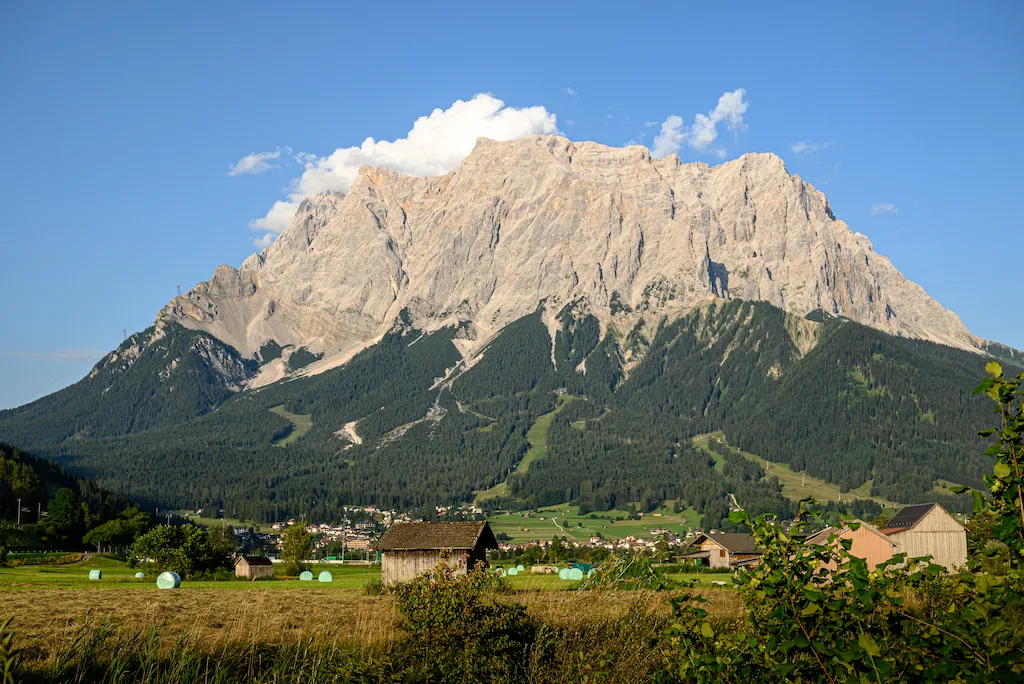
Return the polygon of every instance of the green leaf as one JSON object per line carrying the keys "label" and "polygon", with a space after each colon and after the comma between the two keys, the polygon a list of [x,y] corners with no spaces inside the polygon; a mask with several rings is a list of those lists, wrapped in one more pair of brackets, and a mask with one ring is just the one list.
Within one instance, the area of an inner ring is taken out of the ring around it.
{"label": "green leaf", "polygon": [[976,490],[972,491],[973,500],[972,513],[976,514],[982,512],[985,508],[985,503],[984,498],[981,492]]}
{"label": "green leaf", "polygon": [[714,637],[714,632],[712,628],[708,622],[701,622],[700,634],[706,638],[710,639]]}
{"label": "green leaf", "polygon": [[948,490],[955,494],[958,494],[966,492],[971,491],[971,487],[965,486],[955,485],[957,486],[950,486]]}
{"label": "green leaf", "polygon": [[807,616],[812,615],[819,612],[819,606],[815,603],[809,603],[801,612],[801,616]]}
{"label": "green leaf", "polygon": [[745,521],[745,516],[744,512],[740,511],[731,511],[728,516],[728,520],[733,523],[740,523]]}
{"label": "green leaf", "polygon": [[1002,365],[995,361],[991,361],[986,364],[985,369],[986,372],[995,377],[1001,376],[1003,374],[1003,370]]}
{"label": "green leaf", "polygon": [[1009,465],[1001,462],[997,462],[994,467],[993,471],[996,477],[1003,479],[1009,477],[1012,471]]}
{"label": "green leaf", "polygon": [[879,648],[871,636],[866,633],[861,633],[858,639],[858,643],[870,657],[876,657],[880,656],[880,650]]}

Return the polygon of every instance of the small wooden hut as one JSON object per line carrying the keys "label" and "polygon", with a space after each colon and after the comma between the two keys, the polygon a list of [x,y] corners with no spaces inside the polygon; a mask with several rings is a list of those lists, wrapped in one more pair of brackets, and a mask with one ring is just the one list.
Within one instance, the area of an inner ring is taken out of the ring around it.
{"label": "small wooden hut", "polygon": [[487,522],[442,522],[432,523],[423,522],[419,523],[394,523],[375,546],[382,554],[382,583],[386,586],[399,582],[407,581],[419,575],[430,571],[443,562],[455,569],[456,574],[463,574],[480,563],[486,564],[486,550],[498,548],[497,541]]}
{"label": "small wooden hut", "polygon": [[739,533],[723,533],[719,534],[700,534],[690,543],[690,548],[694,550],[681,556],[681,559],[700,561],[706,560],[709,567],[733,568],[754,565],[758,563],[763,552],[757,545],[755,540],[751,535]]}
{"label": "small wooden hut", "polygon": [[908,558],[931,556],[932,562],[954,572],[966,563],[967,555],[966,528],[952,515],[937,503],[905,506],[880,530],[900,546],[900,550],[906,553]]}
{"label": "small wooden hut", "polygon": [[264,556],[239,556],[235,561],[234,567],[236,576],[250,579],[267,578],[273,575],[272,561]]}

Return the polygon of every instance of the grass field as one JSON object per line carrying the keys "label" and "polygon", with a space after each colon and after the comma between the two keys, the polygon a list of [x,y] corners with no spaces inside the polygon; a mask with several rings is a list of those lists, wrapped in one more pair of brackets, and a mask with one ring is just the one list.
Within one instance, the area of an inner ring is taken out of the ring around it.
{"label": "grass field", "polygon": [[312,425],[312,421],[310,416],[301,414],[296,414],[286,411],[284,405],[280,405],[269,410],[292,423],[293,429],[287,436],[275,443],[275,446],[286,447],[293,442],[306,434],[310,429]]}
{"label": "grass field", "polygon": [[[19,647],[41,656],[73,642],[82,629],[94,629],[99,625],[128,635],[154,628],[165,645],[183,637],[198,638],[205,648],[216,649],[231,643],[279,644],[307,640],[348,643],[387,649],[398,637],[395,625],[398,617],[389,596],[369,596],[359,587],[380,574],[378,569],[344,569],[343,580],[328,584],[295,581],[243,582],[184,582],[178,591],[156,591],[150,578],[136,583],[133,571],[107,559],[95,559],[62,568],[30,567],[0,570],[0,619],[11,616]],[[516,592],[502,599],[524,604],[530,614],[555,625],[586,619],[595,621],[621,617],[639,605],[669,615],[668,593],[576,590],[576,583],[562,582],[553,576],[526,576],[508,578]],[[704,588],[695,590],[709,600],[706,608],[724,617],[736,617],[742,613],[742,600],[732,589]],[[91,582],[87,579],[88,569],[98,567],[104,571],[103,581]],[[698,578],[709,581],[728,577],[702,575]]]}
{"label": "grass field", "polygon": [[202,525],[207,527],[228,524],[234,527],[241,527],[246,528],[253,527],[257,532],[264,533],[268,533],[272,532],[272,523],[259,523],[252,521],[248,521],[232,517],[227,517],[215,518],[202,515],[197,515],[194,511],[186,510],[173,511],[177,515],[197,524]]}
{"label": "grass field", "polygon": [[534,512],[507,513],[489,516],[488,521],[495,534],[504,533],[515,543],[549,540],[555,536],[584,541],[599,534],[606,539],[615,539],[630,536],[651,538],[653,529],[666,529],[672,534],[682,534],[701,525],[702,515],[688,508],[675,515],[669,506],[664,506],[636,520],[627,520],[628,512],[621,510],[603,511],[580,515],[578,506],[563,504],[539,509]]}
{"label": "grass field", "polygon": [[[67,565],[31,565],[9,568],[0,568],[0,594],[8,591],[38,588],[88,590],[101,591],[119,589],[123,590],[156,591],[155,575],[149,574],[143,579],[135,579],[136,569],[129,568],[123,562],[101,557],[92,557],[81,562]],[[328,585],[315,581],[307,582],[296,579],[276,578],[272,581],[248,582],[243,580],[229,581],[183,581],[182,590],[249,590],[253,589],[273,591],[309,587],[313,585],[334,588],[361,588],[370,582],[380,578],[379,566],[329,564],[325,565],[314,565],[311,569],[316,577],[322,569],[330,571],[334,581]],[[102,579],[97,581],[88,579],[89,571],[95,569],[102,570]]]}

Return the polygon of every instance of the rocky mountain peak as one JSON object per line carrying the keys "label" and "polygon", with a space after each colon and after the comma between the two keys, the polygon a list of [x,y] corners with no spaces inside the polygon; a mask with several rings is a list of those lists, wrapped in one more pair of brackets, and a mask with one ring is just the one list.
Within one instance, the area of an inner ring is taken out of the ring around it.
{"label": "rocky mountain peak", "polygon": [[800,317],[815,310],[852,319],[886,332],[971,349],[979,347],[962,322],[907,279],[862,236],[835,217],[825,195],[787,170],[780,156],[753,152],[715,166],[681,162],[676,155],[657,159],[643,146],[616,148],[554,136],[531,136],[503,143],[482,138],[455,171],[440,177],[414,178],[380,168],[362,167],[348,195],[318,195],[303,201],[290,227],[264,253],[248,258],[241,269],[219,267],[211,280],[172,300],[159,317],[208,332],[250,356],[269,340],[325,354],[325,365],[378,339],[404,309],[418,328],[430,330],[453,320],[472,321],[471,333],[480,342],[510,322],[536,310],[541,301],[552,311],[581,300],[605,327],[628,331],[642,318],[650,322],[687,311],[709,297],[766,301]]}

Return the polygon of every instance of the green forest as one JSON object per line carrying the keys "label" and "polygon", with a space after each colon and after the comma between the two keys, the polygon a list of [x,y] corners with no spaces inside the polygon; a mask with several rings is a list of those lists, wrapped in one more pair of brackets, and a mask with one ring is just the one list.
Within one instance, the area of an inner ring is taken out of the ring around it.
{"label": "green forest", "polygon": [[[79,383],[24,407],[0,413],[0,437],[148,505],[182,508],[219,507],[228,515],[266,521],[303,513],[315,520],[339,519],[344,505],[361,504],[407,509],[474,500],[474,493],[506,481],[506,495],[486,502],[488,508],[522,509],[571,501],[596,512],[634,504],[645,511],[671,499],[704,512],[709,525],[727,529],[731,496],[751,513],[793,514],[794,506],[759,465],[729,451],[714,457],[689,445],[692,436],[722,431],[732,446],[854,491],[869,482],[872,496],[902,503],[937,501],[957,510],[965,504],[942,489],[945,484],[980,486],[986,463],[975,427],[989,419],[987,405],[970,392],[986,361],[984,356],[935,344],[893,337],[848,321],[821,316],[818,323],[796,318],[766,304],[735,301],[703,308],[673,321],[647,321],[630,331],[604,330],[581,304],[561,309],[553,341],[539,310],[505,327],[467,368],[453,341],[468,330],[457,325],[426,334],[401,316],[390,334],[340,367],[236,394],[226,387],[222,368],[248,378],[280,348],[269,342],[258,359],[247,359],[208,335],[168,323],[154,344],[143,343],[152,330],[131,338]],[[555,414],[546,435],[546,454],[521,472],[512,473],[530,446],[526,434],[539,417],[554,410],[558,395],[577,397]],[[296,428],[284,413],[308,418],[309,431],[284,441]],[[851,500],[848,506],[872,511],[873,502]]]}

